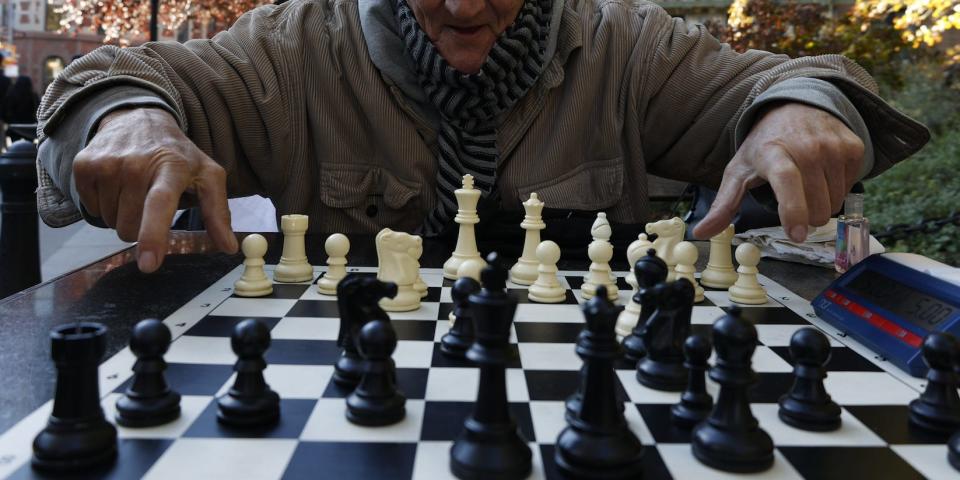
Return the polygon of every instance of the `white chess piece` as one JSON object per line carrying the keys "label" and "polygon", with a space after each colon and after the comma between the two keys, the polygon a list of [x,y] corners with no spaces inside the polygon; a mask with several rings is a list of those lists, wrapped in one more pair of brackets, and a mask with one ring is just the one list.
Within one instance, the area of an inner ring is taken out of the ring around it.
{"label": "white chess piece", "polygon": [[599,212],[591,230],[593,240],[588,247],[588,256],[591,261],[588,274],[584,278],[581,288],[581,295],[586,300],[591,299],[595,294],[598,286],[603,285],[607,286],[608,298],[615,302],[618,298],[618,289],[615,278],[612,274],[609,263],[613,256],[613,247],[609,240],[612,235],[612,230],[605,213]]}
{"label": "white chess piece", "polygon": [[428,287],[420,273],[420,265],[419,260],[423,252],[422,240],[420,236],[415,237],[420,240],[417,245],[411,253],[417,262],[417,278],[414,284],[414,288],[420,295],[421,299],[428,297]]}
{"label": "white chess piece", "polygon": [[461,263],[469,259],[476,259],[484,262],[480,254],[476,243],[475,226],[480,220],[476,209],[482,192],[474,187],[474,179],[472,175],[466,174],[462,180],[462,188],[455,190],[458,206],[458,212],[454,220],[459,224],[458,239],[455,249],[451,257],[444,263],[443,270],[444,278],[455,280],[457,271]]}
{"label": "white chess piece", "polygon": [[325,241],[324,245],[325,251],[328,257],[327,263],[328,269],[321,278],[317,281],[317,289],[320,294],[327,295],[336,295],[336,289],[337,285],[347,274],[346,268],[347,260],[346,256],[350,247],[349,239],[344,234],[336,233],[329,236]]}
{"label": "white chess piece", "polygon": [[264,257],[268,246],[266,239],[261,234],[250,234],[245,237],[241,245],[241,249],[245,258],[244,263],[244,270],[241,277],[234,283],[234,293],[239,296],[246,297],[258,297],[270,295],[273,291],[273,284],[264,272]]}
{"label": "white chess piece", "polygon": [[531,193],[529,199],[522,204],[525,210],[525,216],[521,226],[525,231],[525,237],[522,255],[510,270],[509,277],[510,281],[519,285],[530,285],[534,283],[538,276],[539,263],[536,258],[536,250],[540,242],[540,231],[547,227],[542,218],[542,211],[545,204],[538,199],[537,193]]}
{"label": "white chess piece", "polygon": [[[466,277],[471,278],[480,283],[480,273],[485,266],[485,262],[477,261],[475,258],[462,262],[458,269],[457,274],[458,279]],[[452,309],[448,315],[449,324],[452,328],[456,318]]]}
{"label": "white chess piece", "polygon": [[767,302],[767,294],[764,288],[759,284],[757,276],[758,272],[757,266],[761,257],[760,249],[751,243],[744,243],[736,248],[735,257],[740,265],[737,270],[738,274],[736,282],[728,290],[730,300],[737,303],[752,305],[763,304]]}
{"label": "white chess piece", "polygon": [[378,269],[377,278],[382,281],[393,282],[397,284],[398,293],[393,299],[383,298],[378,302],[383,310],[398,312],[415,310],[420,307],[421,293],[414,288],[419,276],[419,264],[414,255],[418,250],[422,251],[422,238],[403,232],[397,232],[386,227],[378,233],[375,241],[378,260]]}
{"label": "white chess piece", "polygon": [[647,251],[652,248],[652,242],[649,241],[646,234],[641,233],[636,240],[629,245],[627,249],[627,255],[629,272],[626,278],[626,282],[632,287],[628,304],[618,317],[616,328],[617,335],[626,336],[630,334],[638,321],[641,310],[641,305],[635,302],[633,298],[637,293],[638,285],[634,270],[634,266],[639,259],[646,254]]}
{"label": "white chess piece", "polygon": [[279,262],[274,271],[274,280],[278,282],[289,283],[312,281],[313,277],[313,268],[308,262],[305,250],[304,236],[308,228],[309,218],[305,215],[282,215],[281,220],[281,229],[284,235],[282,254]]}
{"label": "white chess piece", "polygon": [[731,223],[724,231],[710,239],[710,251],[707,265],[701,276],[701,285],[712,288],[727,289],[736,282],[737,276],[733,263],[731,252],[732,248],[731,245],[734,234],[734,227]]}
{"label": "white chess piece", "polygon": [[675,280],[675,269],[676,262],[673,256],[673,250],[677,243],[684,240],[686,225],[678,216],[670,219],[649,223],[645,227],[647,234],[656,234],[657,236],[653,243],[654,249],[656,249],[658,256],[665,261],[668,267],[668,275],[666,281],[670,282]]}
{"label": "white chess piece", "polygon": [[673,254],[677,263],[675,269],[676,275],[676,279],[685,278],[692,283],[695,288],[695,296],[694,303],[699,303],[705,300],[704,290],[695,278],[696,270],[695,266],[699,253],[696,246],[692,243],[687,241],[682,241],[675,246]]}
{"label": "white chess piece", "polygon": [[559,303],[564,301],[566,297],[566,290],[560,283],[557,274],[558,270],[557,265],[561,255],[560,247],[554,242],[548,240],[540,243],[536,249],[536,256],[539,263],[537,280],[528,288],[528,296],[529,300],[540,303]]}

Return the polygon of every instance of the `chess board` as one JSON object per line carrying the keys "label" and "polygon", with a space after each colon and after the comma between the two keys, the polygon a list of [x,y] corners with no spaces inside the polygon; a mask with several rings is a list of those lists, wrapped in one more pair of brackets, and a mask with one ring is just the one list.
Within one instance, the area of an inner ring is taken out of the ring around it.
{"label": "chess board", "polygon": [[[277,284],[271,297],[243,299],[232,294],[232,285],[241,273],[239,266],[164,320],[175,336],[166,358],[168,383],[182,394],[182,416],[173,423],[149,429],[119,428],[119,458],[110,469],[97,474],[98,478],[215,479],[331,478],[336,479],[450,479],[448,451],[473,405],[479,372],[465,361],[451,360],[440,353],[439,340],[448,328],[451,282],[443,279],[439,269],[421,270],[430,292],[418,311],[391,314],[400,342],[394,355],[399,385],[408,399],[406,417],[400,424],[384,427],[361,427],[348,423],[344,414],[346,393],[330,381],[339,351],[335,342],[339,326],[336,299],[318,294],[312,284]],[[959,474],[948,466],[944,442],[908,431],[906,403],[917,397],[924,383],[899,371],[817,318],[808,302],[768,278],[760,277],[770,296],[766,305],[744,307],[743,315],[755,323],[760,339],[752,362],[760,380],[751,391],[752,411],[776,444],[774,467],[754,478],[858,479],[956,478]],[[555,439],[564,426],[564,400],[576,389],[581,362],[572,345],[582,326],[580,286],[584,272],[559,272],[568,291],[565,303],[546,305],[527,302],[524,287],[509,285],[520,302],[510,337],[517,354],[506,374],[511,411],[533,451],[533,479],[559,478],[553,460]],[[236,322],[252,316],[271,327],[272,343],[267,355],[266,381],[281,395],[281,422],[275,427],[257,431],[227,429],[216,422],[216,396],[225,392],[232,380],[233,355],[228,339]],[[704,466],[692,456],[688,432],[671,426],[669,410],[680,394],[651,390],[637,383],[634,370],[621,364],[616,371],[629,404],[625,416],[645,446],[646,479],[692,479],[729,478],[728,474]],[[806,432],[786,425],[777,418],[777,400],[793,383],[788,343],[795,329],[813,324],[829,334],[832,346],[826,389],[843,408],[841,430],[823,433]],[[53,403],[48,402],[0,436],[0,478],[42,478],[30,468],[31,441],[47,420]],[[130,381],[134,355],[126,348],[103,363],[99,369],[103,409],[112,421],[115,402]],[[706,332],[730,304],[725,291],[706,291],[707,300],[693,308],[693,331]],[[620,277],[620,303],[627,301],[630,289]],[[708,380],[708,389],[716,399],[717,386]],[[373,275],[373,268],[351,268]]]}

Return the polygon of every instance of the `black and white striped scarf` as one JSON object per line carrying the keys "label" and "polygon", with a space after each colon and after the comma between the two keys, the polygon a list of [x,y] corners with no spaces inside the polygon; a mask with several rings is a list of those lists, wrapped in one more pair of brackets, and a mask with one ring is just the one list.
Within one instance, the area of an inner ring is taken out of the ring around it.
{"label": "black and white striped scarf", "polygon": [[463,175],[470,173],[485,198],[494,190],[499,153],[496,144],[497,119],[524,96],[541,74],[544,64],[544,54],[549,34],[549,23],[553,0],[525,0],[514,23],[500,35],[479,71],[474,74],[464,74],[453,68],[440,54],[417,22],[413,12],[404,0],[397,0],[396,12],[400,31],[416,69],[420,83],[431,102],[440,112],[437,188],[438,201],[436,207],[427,217],[420,233],[431,236],[441,233],[457,213],[458,207],[454,191],[460,187]]}

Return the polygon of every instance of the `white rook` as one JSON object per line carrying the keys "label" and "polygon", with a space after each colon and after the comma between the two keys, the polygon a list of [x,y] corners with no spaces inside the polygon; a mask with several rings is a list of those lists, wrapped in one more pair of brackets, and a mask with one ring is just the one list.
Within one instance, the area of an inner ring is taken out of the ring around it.
{"label": "white rook", "polygon": [[280,261],[274,271],[274,281],[288,283],[311,281],[313,277],[313,270],[306,257],[304,238],[309,222],[308,216],[304,215],[293,214],[281,216],[281,229],[284,235],[283,247]]}

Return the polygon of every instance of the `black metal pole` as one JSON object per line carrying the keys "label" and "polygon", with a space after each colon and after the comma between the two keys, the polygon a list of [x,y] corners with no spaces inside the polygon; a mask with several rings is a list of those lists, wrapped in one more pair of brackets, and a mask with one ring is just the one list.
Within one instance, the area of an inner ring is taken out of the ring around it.
{"label": "black metal pole", "polygon": [[37,179],[35,166],[37,149],[31,141],[21,140],[14,143],[0,158],[0,212],[2,212],[2,228],[0,228],[0,299],[41,282],[38,223],[36,197]]}
{"label": "black metal pole", "polygon": [[158,20],[159,0],[151,0],[151,6],[150,29],[150,41],[158,41]]}

